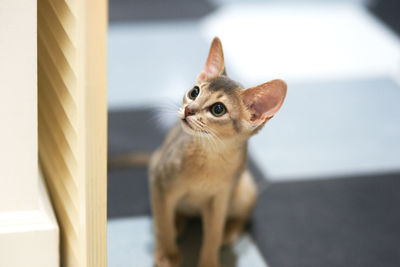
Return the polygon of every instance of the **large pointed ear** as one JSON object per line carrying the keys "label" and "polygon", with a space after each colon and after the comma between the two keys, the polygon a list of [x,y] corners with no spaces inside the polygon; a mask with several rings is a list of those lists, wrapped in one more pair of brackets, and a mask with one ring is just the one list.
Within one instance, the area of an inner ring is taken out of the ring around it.
{"label": "large pointed ear", "polygon": [[285,98],[287,90],[287,84],[282,80],[277,79],[245,90],[241,92],[241,98],[247,109],[250,113],[249,120],[252,126],[257,127],[265,123],[275,115],[275,114],[280,108]]}
{"label": "large pointed ear", "polygon": [[224,58],[222,46],[220,39],[217,37],[215,37],[212,42],[206,63],[203,70],[197,78],[197,82],[202,82],[215,78],[219,76],[225,72]]}

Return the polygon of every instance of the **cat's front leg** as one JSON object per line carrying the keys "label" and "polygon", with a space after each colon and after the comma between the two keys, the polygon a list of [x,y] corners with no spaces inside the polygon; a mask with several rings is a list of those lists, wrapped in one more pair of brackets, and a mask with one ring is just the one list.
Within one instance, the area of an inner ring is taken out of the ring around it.
{"label": "cat's front leg", "polygon": [[151,201],[153,217],[153,221],[155,236],[155,248],[154,259],[156,267],[175,267],[179,266],[181,262],[181,257],[176,242],[176,233],[174,208],[177,201],[177,195],[171,192],[167,192],[163,190],[158,186],[152,183],[150,187],[151,193]]}
{"label": "cat's front leg", "polygon": [[200,257],[199,267],[219,267],[219,251],[221,246],[227,212],[229,198],[229,194],[228,190],[216,194],[213,198],[209,200],[203,208],[202,213],[203,227],[204,231],[203,242]]}

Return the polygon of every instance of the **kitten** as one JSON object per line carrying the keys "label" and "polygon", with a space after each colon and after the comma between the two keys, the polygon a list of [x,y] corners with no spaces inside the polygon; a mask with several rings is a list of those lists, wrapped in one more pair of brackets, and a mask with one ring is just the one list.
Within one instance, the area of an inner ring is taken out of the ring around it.
{"label": "kitten", "polygon": [[283,80],[274,80],[245,90],[236,82],[227,77],[225,70],[223,52],[220,40],[216,36],[212,43],[204,69],[200,74],[194,87],[184,95],[183,102],[178,114],[180,120],[169,132],[162,146],[152,155],[149,168],[151,200],[156,243],[154,257],[156,266],[162,267],[179,266],[181,259],[176,242],[177,234],[176,219],[185,216],[202,216],[204,234],[199,263],[199,267],[215,267],[220,266],[218,258],[221,245],[234,242],[241,232],[255,203],[257,193],[254,181],[247,167],[247,140],[261,129],[266,122],[274,116],[284,101],[287,86]]}

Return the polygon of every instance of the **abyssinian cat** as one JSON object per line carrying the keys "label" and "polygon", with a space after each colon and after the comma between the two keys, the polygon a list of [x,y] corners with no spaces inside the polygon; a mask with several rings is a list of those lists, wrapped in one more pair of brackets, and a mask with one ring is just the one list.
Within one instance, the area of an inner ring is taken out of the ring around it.
{"label": "abyssinian cat", "polygon": [[255,203],[257,192],[255,184],[247,166],[247,142],[250,137],[258,132],[268,120],[272,118],[282,105],[288,88],[283,80],[274,80],[245,90],[239,84],[228,77],[225,70],[222,46],[219,38],[214,38],[206,63],[193,88],[184,95],[182,105],[178,113],[179,121],[169,132],[163,144],[151,157],[149,170],[151,199],[156,243],[154,257],[156,266],[161,267],[179,266],[181,259],[176,242],[177,234],[176,219],[188,216],[201,216],[203,224],[203,240],[198,267],[219,267],[219,250],[222,245],[234,242],[241,232]]}

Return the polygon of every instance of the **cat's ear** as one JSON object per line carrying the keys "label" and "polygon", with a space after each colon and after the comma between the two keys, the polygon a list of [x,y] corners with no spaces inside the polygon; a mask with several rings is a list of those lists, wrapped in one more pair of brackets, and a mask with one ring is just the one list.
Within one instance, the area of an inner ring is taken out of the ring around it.
{"label": "cat's ear", "polygon": [[217,77],[225,73],[224,57],[223,52],[222,45],[220,39],[217,37],[215,37],[212,42],[206,63],[203,70],[197,78],[197,82],[203,82]]}
{"label": "cat's ear", "polygon": [[280,108],[285,98],[287,90],[287,84],[282,80],[277,79],[269,82],[264,83],[255,87],[249,88],[241,92],[240,95],[243,102],[247,109],[250,114],[249,121],[252,126],[256,128],[264,124],[275,115],[275,114]]}

